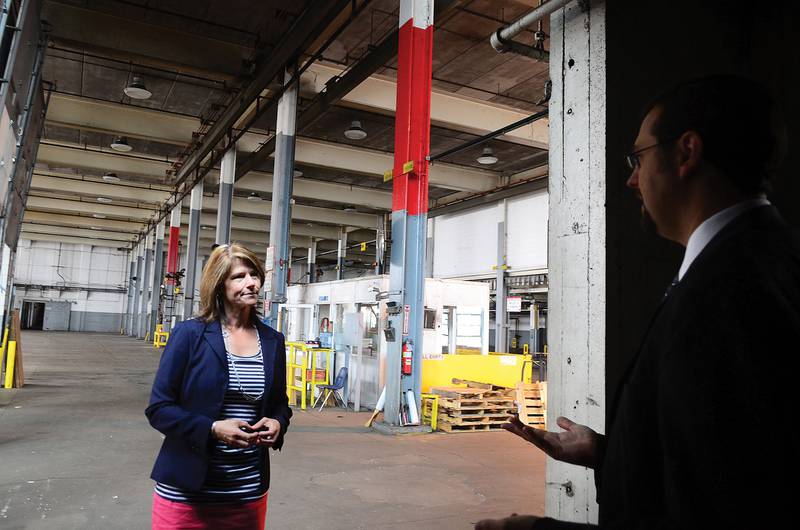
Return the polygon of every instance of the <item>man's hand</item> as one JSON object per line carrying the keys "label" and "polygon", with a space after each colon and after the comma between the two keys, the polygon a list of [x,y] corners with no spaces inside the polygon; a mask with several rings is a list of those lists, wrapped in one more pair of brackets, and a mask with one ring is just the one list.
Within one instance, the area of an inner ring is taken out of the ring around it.
{"label": "man's hand", "polygon": [[244,420],[231,419],[215,421],[212,425],[212,436],[216,439],[232,447],[246,448],[255,443],[258,435],[257,433],[252,432],[252,427]]}
{"label": "man's hand", "polygon": [[575,423],[564,417],[558,417],[557,424],[565,431],[560,433],[550,432],[524,425],[515,414],[509,418],[509,423],[503,424],[502,427],[542,449],[547,455],[562,462],[593,468],[596,466],[598,434],[588,427]]}
{"label": "man's hand", "polygon": [[277,420],[265,417],[264,417],[251,427],[257,434],[256,444],[271,447],[277,439],[281,431],[281,425]]}
{"label": "man's hand", "polygon": [[485,519],[478,522],[475,526],[475,530],[530,530],[539,517],[530,515],[524,515],[520,516],[513,513],[511,516],[503,519]]}

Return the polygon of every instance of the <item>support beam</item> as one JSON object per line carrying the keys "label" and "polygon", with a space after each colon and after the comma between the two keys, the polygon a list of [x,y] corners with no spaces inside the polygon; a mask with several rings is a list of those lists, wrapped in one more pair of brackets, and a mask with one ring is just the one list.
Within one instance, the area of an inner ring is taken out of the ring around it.
{"label": "support beam", "polygon": [[136,240],[136,235],[128,233],[88,229],[75,228],[50,224],[36,224],[24,222],[22,228],[26,233],[35,232],[43,234],[61,235],[65,236],[85,238],[88,240],[99,239],[103,239],[117,242],[117,246],[124,247],[129,245]]}
{"label": "support beam", "polygon": [[66,213],[82,213],[106,215],[120,219],[132,219],[137,221],[146,222],[154,217],[156,210],[143,208],[99,203],[95,201],[83,201],[79,200],[57,199],[46,197],[28,196],[28,208],[43,212]]}
{"label": "support beam", "polygon": [[153,276],[151,300],[152,300],[149,327],[151,339],[156,329],[157,324],[161,298],[161,287],[163,279],[163,260],[164,254],[163,250],[165,231],[165,223],[162,221],[157,224],[155,231],[155,244],[153,270]]}
{"label": "support beam", "polygon": [[135,287],[136,261],[136,257],[135,248],[128,251],[129,260],[128,267],[128,282],[126,308],[124,316],[123,328],[125,335],[130,335],[132,327],[133,303]]}
{"label": "support beam", "polygon": [[44,241],[60,243],[68,243],[76,245],[83,245],[113,248],[121,250],[125,250],[126,244],[118,241],[102,239],[92,239],[39,233],[22,230],[20,234],[20,238],[32,241]]}
{"label": "support beam", "polygon": [[507,353],[508,349],[507,345],[508,333],[508,315],[506,309],[506,287],[505,283],[507,263],[506,259],[507,255],[506,248],[507,233],[506,229],[507,211],[507,205],[504,199],[498,205],[501,220],[497,224],[497,247],[496,282],[495,315],[495,352],[502,353]]}
{"label": "support beam", "polygon": [[128,335],[135,336],[139,327],[139,317],[140,295],[142,286],[143,268],[143,250],[144,242],[143,242],[136,246],[136,270],[134,288],[133,310],[131,317],[131,324]]}
{"label": "support beam", "polygon": [[307,271],[308,277],[308,283],[316,283],[316,264],[317,242],[316,238],[311,237],[310,245],[308,248],[307,261],[308,267]]}
{"label": "support beam", "polygon": [[148,307],[150,296],[149,292],[151,280],[150,276],[153,254],[152,246],[154,237],[152,231],[145,236],[145,243],[143,261],[143,274],[141,284],[142,288],[139,322],[137,333],[137,338],[143,339],[147,333],[147,324],[149,320],[148,315]]}
{"label": "support beam", "polygon": [[101,219],[88,216],[61,214],[33,211],[29,209],[25,211],[24,220],[27,226],[37,224],[66,227],[91,229],[91,227],[98,227],[108,231],[121,232],[132,234],[136,234],[140,232],[142,228],[142,224],[133,222],[108,219]]}
{"label": "support beam", "polygon": [[31,181],[31,189],[44,191],[63,190],[73,194],[94,198],[101,196],[124,201],[130,201],[138,203],[151,203],[155,208],[169,198],[170,192],[148,189],[144,187],[121,184],[108,184],[103,182],[89,181],[82,178],[68,178],[48,176],[35,172]]}
{"label": "support beam", "polygon": [[375,275],[383,275],[386,271],[385,261],[386,241],[389,217],[387,214],[382,214],[377,216],[376,243]]}
{"label": "support beam", "polygon": [[200,215],[202,208],[203,180],[200,180],[191,191],[190,206],[190,218],[188,236],[184,284],[185,285],[184,296],[184,307],[183,318],[187,320],[193,317],[195,288],[196,265],[197,261],[200,226]]}
{"label": "support beam", "polygon": [[275,169],[271,209],[269,246],[272,251],[271,257],[275,260],[267,264],[267,269],[271,271],[271,280],[268,284],[269,290],[265,294],[269,303],[265,311],[270,326],[276,327],[278,320],[278,304],[286,302],[286,292],[291,261],[289,256],[290,246],[289,241],[292,212],[291,198],[295,152],[295,136],[298,84],[291,79],[296,71],[295,66],[286,70],[284,78],[285,90],[278,105],[276,132]]}
{"label": "support beam", "polygon": [[217,211],[216,232],[216,243],[221,245],[230,243],[231,239],[231,228],[232,206],[233,192],[236,161],[236,145],[234,144],[228,150],[222,159],[219,184],[219,198]]}
{"label": "support beam", "polygon": [[[390,286],[391,299],[405,310],[389,318],[391,326],[395,328],[397,340],[387,343],[385,419],[389,424],[400,425],[404,407],[402,397],[412,395],[417,404],[408,403],[409,418],[420,403],[424,299],[424,271],[427,224],[429,170],[427,159],[430,141],[430,108],[433,32],[433,0],[400,0],[398,68],[395,138]],[[401,372],[401,352],[404,347],[412,349],[412,372],[405,375]],[[410,172],[405,172],[403,166],[411,160],[414,164]],[[486,186],[488,178],[479,183]],[[470,179],[465,174],[462,183]]]}
{"label": "support beam", "polygon": [[337,266],[336,270],[337,272],[336,276],[337,280],[342,280],[344,276],[344,267],[346,255],[348,234],[346,230],[340,228],[339,238],[337,248]]}

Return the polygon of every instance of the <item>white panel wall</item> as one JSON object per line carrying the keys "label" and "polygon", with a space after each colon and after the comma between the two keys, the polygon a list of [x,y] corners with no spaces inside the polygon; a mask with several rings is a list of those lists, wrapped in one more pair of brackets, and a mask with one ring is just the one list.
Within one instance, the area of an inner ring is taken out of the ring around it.
{"label": "white panel wall", "polygon": [[[432,220],[434,244],[433,276],[443,278],[479,276],[492,277],[495,273],[492,268],[497,263],[497,246],[498,222],[502,221],[503,210],[496,203],[461,212],[439,216]],[[511,273],[547,269],[548,195],[546,189],[507,200],[507,260]]]}
{"label": "white panel wall", "polygon": [[[127,264],[127,256],[125,252],[110,248],[20,239],[18,247],[13,281],[17,287],[16,299],[18,308],[23,301],[71,301],[71,313],[80,317],[70,329],[77,330],[96,328],[115,332],[117,318],[124,310]],[[120,292],[98,291],[94,289],[120,289]]]}
{"label": "white panel wall", "polygon": [[507,264],[511,267],[510,272],[535,269],[547,269],[548,217],[548,192],[542,191],[516,198],[507,200],[508,213],[507,242]]}

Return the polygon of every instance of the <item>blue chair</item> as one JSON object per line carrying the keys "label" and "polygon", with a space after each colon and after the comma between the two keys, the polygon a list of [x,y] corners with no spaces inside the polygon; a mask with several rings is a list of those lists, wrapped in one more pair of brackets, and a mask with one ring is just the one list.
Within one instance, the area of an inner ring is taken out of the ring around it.
{"label": "blue chair", "polygon": [[322,411],[327,401],[331,395],[333,395],[335,403],[340,404],[343,408],[347,409],[347,406],[343,398],[340,393],[344,387],[347,377],[348,371],[347,367],[342,367],[336,377],[333,385],[317,385],[317,387],[323,390],[319,395],[311,408],[315,408],[318,402],[322,399],[322,403],[319,410]]}

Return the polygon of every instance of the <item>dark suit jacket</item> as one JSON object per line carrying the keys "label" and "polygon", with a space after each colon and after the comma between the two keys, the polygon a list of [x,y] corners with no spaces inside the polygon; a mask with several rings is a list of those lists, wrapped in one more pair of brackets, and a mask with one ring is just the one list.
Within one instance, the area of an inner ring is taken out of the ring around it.
{"label": "dark suit jacket", "polygon": [[[227,359],[219,321],[207,324],[198,318],[179,323],[173,331],[163,353],[153,386],[149,405],[145,412],[152,426],[166,436],[150,476],[158,482],[190,490],[200,490],[206,475],[209,453],[214,444],[210,433],[212,424],[219,416],[228,383]],[[285,348],[283,335],[258,321],[257,328],[260,337],[264,362],[265,390],[261,406],[261,416],[275,419],[281,423],[281,432],[273,447],[280,450],[292,415],[286,392]],[[261,447],[261,482],[264,490],[268,490],[270,477],[268,449]]]}
{"label": "dark suit jacket", "polygon": [[[687,528],[776,528],[794,513],[797,474],[793,473],[800,450],[794,428],[797,416],[795,390],[800,342],[800,236],[786,225],[774,208],[766,205],[747,212],[730,223],[711,240],[657,310],[641,346],[612,402],[612,414],[608,419],[602,462],[596,472],[601,527],[627,529]],[[534,528],[567,528],[580,526],[545,519]]]}

